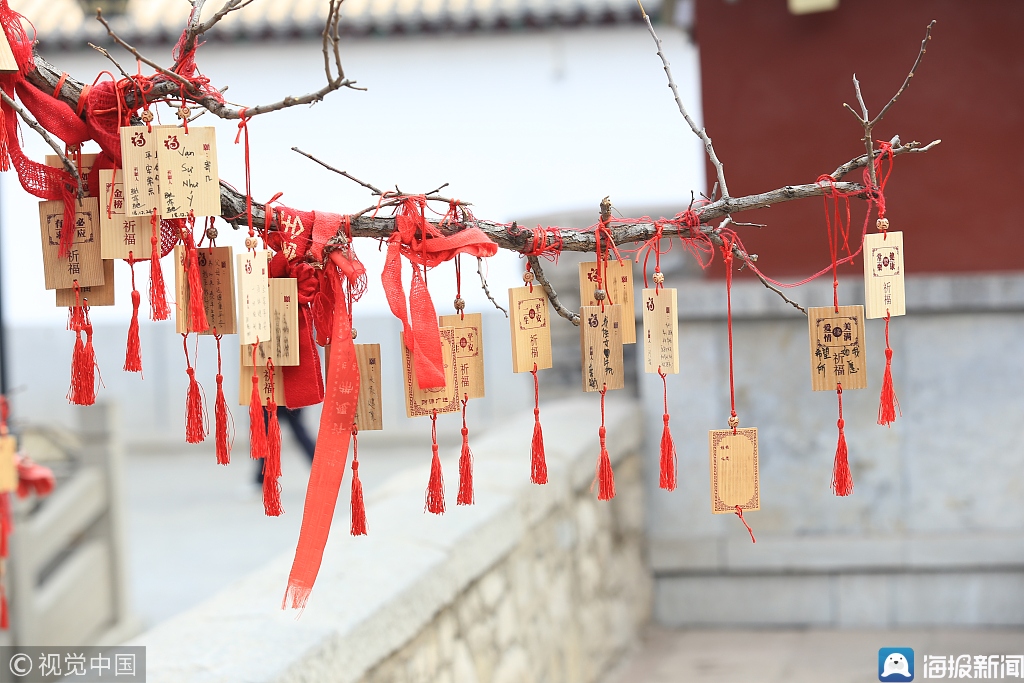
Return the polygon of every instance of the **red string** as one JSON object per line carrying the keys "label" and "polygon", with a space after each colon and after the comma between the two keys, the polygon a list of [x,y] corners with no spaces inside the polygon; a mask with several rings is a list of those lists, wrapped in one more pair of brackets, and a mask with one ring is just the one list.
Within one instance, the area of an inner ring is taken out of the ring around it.
{"label": "red string", "polygon": [[[244,171],[246,192],[246,211],[248,227],[248,236],[254,239],[255,233],[253,222],[251,187],[250,147],[249,143],[248,118],[246,115],[246,108],[240,109],[240,121],[238,125],[238,131],[236,134],[235,144],[239,144],[239,138],[244,135]],[[266,245],[264,232],[264,248]],[[255,251],[255,245],[252,250]]]}
{"label": "red string", "polygon": [[[456,285],[457,289],[456,296],[456,300],[461,300],[461,255],[457,255],[454,259],[455,263]],[[460,320],[464,320],[465,313],[464,312],[464,301],[463,304],[463,308],[459,310]]]}
{"label": "red string", "polygon": [[756,539],[749,524],[745,520],[741,506],[737,505],[735,514],[737,515],[746,528],[750,536],[753,543],[756,543]]}

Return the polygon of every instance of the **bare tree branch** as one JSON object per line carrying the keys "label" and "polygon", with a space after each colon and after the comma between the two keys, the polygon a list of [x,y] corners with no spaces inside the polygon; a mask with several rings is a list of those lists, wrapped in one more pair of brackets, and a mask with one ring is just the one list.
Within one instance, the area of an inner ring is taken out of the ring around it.
{"label": "bare tree branch", "polygon": [[579,315],[570,311],[563,306],[559,300],[558,295],[548,281],[545,276],[538,257],[534,256],[526,256],[531,265],[531,269],[534,274],[537,281],[544,290],[548,299],[558,315],[564,318],[577,327],[579,324]]}
{"label": "bare tree branch", "polygon": [[85,196],[81,177],[75,164],[65,156],[64,151],[54,138],[37,122],[29,114],[24,108],[0,89],[0,99],[18,113],[28,126],[38,133],[60,159],[65,169],[75,180],[77,187],[77,195],[80,199]]}
{"label": "bare tree branch", "polygon": [[477,257],[478,266],[477,269],[483,291],[487,297],[497,309],[503,312],[507,319],[509,311],[497,303],[491,293],[485,276],[483,272],[483,260],[481,257]]}
{"label": "bare tree branch", "polygon": [[[384,193],[374,186],[359,179],[342,170],[337,169],[316,157],[296,147],[292,147],[291,150],[300,154],[306,157],[327,169],[340,175],[370,190],[372,194],[380,196]],[[435,191],[429,194],[437,193]]]}

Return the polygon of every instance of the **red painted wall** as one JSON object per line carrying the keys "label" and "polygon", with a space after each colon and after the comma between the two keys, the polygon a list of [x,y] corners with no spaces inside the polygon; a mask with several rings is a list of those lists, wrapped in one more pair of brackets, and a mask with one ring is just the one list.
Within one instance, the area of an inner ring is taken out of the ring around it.
{"label": "red painted wall", "polygon": [[[887,213],[893,230],[904,230],[907,273],[1022,270],[1024,261],[1024,1],[1005,0],[842,0],[839,10],[803,16],[790,15],[785,0],[697,0],[696,36],[701,54],[704,119],[726,173],[732,196],[755,193],[790,184],[807,183],[863,152],[862,129],[842,103],[856,104],[851,78],[856,72],[872,117],[891,98],[910,69],[930,19],[938,20],[924,61],[908,89],[875,130],[874,138],[927,142],[940,137],[943,143],[927,154],[898,157],[886,191]],[[791,277],[808,274],[829,264],[822,200],[814,198],[743,214],[737,219],[769,224],[767,228],[741,228],[741,238],[767,274]],[[864,218],[863,201],[854,199],[854,229],[859,230]],[[715,170],[708,164],[709,189]],[[860,180],[859,170],[847,179]]]}

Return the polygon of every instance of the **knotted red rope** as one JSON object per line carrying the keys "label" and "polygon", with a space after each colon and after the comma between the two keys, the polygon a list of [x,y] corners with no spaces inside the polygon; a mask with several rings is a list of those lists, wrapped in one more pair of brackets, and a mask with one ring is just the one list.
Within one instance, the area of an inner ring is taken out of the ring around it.
{"label": "knotted red rope", "polygon": [[133,252],[129,251],[128,263],[131,271],[132,299],[133,312],[128,331],[125,361],[122,369],[127,372],[142,372],[141,346],[139,320],[139,312],[141,300],[141,296],[136,286],[134,267],[136,263]]}
{"label": "knotted red rope", "polygon": [[[382,276],[382,282],[391,311],[403,324],[404,342],[412,357],[419,387],[425,389],[445,386],[445,377],[437,315],[426,285],[427,269],[449,260],[461,252],[476,257],[488,257],[496,254],[497,246],[478,228],[468,226],[451,235],[445,235],[425,218],[426,199],[422,196],[406,196],[401,198],[395,219],[396,230],[388,239],[388,248]],[[406,256],[412,266],[412,279],[410,288],[408,310],[401,276],[401,256]]]}
{"label": "knotted red rope", "polygon": [[350,499],[350,536],[367,535],[367,524],[362,484],[359,475],[358,446],[358,428],[353,424],[352,441],[353,458],[352,463],[352,477]]}
{"label": "knotted red rope", "polygon": [[441,464],[439,458],[439,448],[436,435],[437,410],[433,410],[431,416],[431,426],[432,454],[430,475],[425,495],[425,510],[437,515],[445,513],[444,485]]}
{"label": "knotted red rope", "polygon": [[214,333],[217,349],[217,364],[216,385],[217,389],[215,405],[215,445],[217,464],[226,465],[230,463],[230,452],[233,445],[234,433],[234,425],[232,416],[228,408],[223,388],[223,383],[221,345],[222,335],[218,334],[215,328]]}
{"label": "knotted red rope", "polygon": [[885,318],[885,356],[886,360],[881,391],[878,415],[878,425],[890,426],[896,420],[897,412],[902,415],[894,388],[891,367],[893,352],[890,346],[889,332],[890,315],[888,309]]}

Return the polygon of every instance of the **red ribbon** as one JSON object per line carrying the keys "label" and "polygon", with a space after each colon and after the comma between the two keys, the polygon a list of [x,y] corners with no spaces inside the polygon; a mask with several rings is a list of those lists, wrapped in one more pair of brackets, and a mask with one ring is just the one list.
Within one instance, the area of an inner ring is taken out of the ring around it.
{"label": "red ribbon", "polygon": [[[476,257],[488,257],[496,254],[497,246],[479,228],[465,227],[450,236],[445,235],[424,217],[426,201],[423,196],[403,197],[395,218],[396,230],[388,239],[388,249],[382,276],[382,282],[389,305],[393,313],[403,324],[405,344],[411,355],[420,389],[436,388],[445,386],[445,377],[437,315],[426,285],[426,270],[463,253]],[[408,310],[401,275],[402,267],[401,256],[406,256],[413,268]]]}
{"label": "red ribbon", "polygon": [[[351,315],[346,296],[334,296],[335,307],[326,394],[326,403],[322,412],[317,442],[307,490],[299,539],[282,607],[304,608],[320,567],[346,465],[350,438],[353,432],[359,385],[359,373],[351,331]],[[333,281],[334,292],[342,293],[344,285],[357,286],[365,275],[365,269],[357,259],[335,249],[324,271],[324,279]]]}

